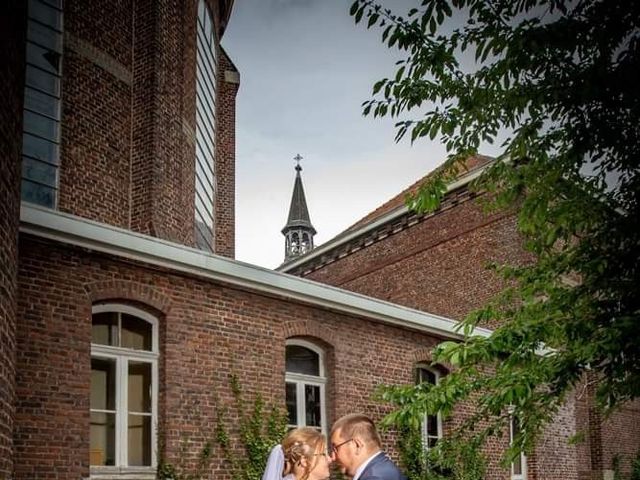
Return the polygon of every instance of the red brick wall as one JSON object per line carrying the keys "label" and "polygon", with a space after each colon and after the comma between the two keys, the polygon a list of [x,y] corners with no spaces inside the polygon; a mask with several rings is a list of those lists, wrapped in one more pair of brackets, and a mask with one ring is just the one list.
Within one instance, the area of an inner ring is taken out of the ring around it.
{"label": "red brick wall", "polygon": [[[469,312],[481,306],[503,287],[502,280],[484,267],[490,262],[520,264],[533,258],[522,249],[514,213],[485,214],[476,202],[468,201],[444,210],[411,227],[369,245],[307,274],[307,278],[451,318],[461,319]],[[529,478],[546,479],[601,479],[604,472],[612,469],[614,456],[620,456],[622,474],[629,475],[631,462],[640,450],[640,417],[638,402],[625,406],[606,421],[594,405],[592,388],[580,385],[547,428],[534,452],[529,457]],[[566,442],[572,435],[583,432],[583,441],[574,446]],[[503,449],[499,444],[489,448],[492,453]],[[459,414],[464,415],[469,405],[462,405]],[[491,465],[490,472],[494,472],[495,464]]]}
{"label": "red brick wall", "polygon": [[[77,478],[88,475],[90,315],[92,303],[109,300],[142,306],[159,317],[161,334],[160,363],[160,420],[166,435],[166,447],[169,460],[175,460],[182,437],[190,436],[194,443],[190,451],[195,455],[205,440],[213,435],[216,414],[221,406],[214,401],[214,394],[223,402],[231,402],[228,378],[230,372],[237,372],[249,401],[257,390],[266,397],[284,403],[284,350],[286,337],[304,337],[317,342],[327,351],[329,422],[348,412],[363,411],[379,420],[389,409],[372,401],[371,394],[382,383],[411,383],[413,367],[438,340],[430,336],[361,319],[217,284],[74,248],[67,248],[24,235],[21,239],[19,314],[22,320],[18,332],[16,444],[16,479]],[[230,479],[231,473],[216,448],[210,478]],[[496,466],[487,478],[507,478]],[[387,435],[385,439],[389,450],[394,437]]]}
{"label": "red brick wall", "polygon": [[[197,0],[127,1],[114,3],[106,0],[92,2],[90,8],[83,4],[70,2],[65,9],[65,47],[63,63],[62,100],[63,104],[59,210],[187,245],[194,245],[195,163],[195,49]],[[238,86],[224,81],[224,71],[234,67],[220,54],[218,113],[220,128],[218,132],[218,190],[221,196],[217,201],[216,253],[232,257],[234,253],[234,235],[235,94]]]}
{"label": "red brick wall", "polygon": [[26,4],[20,0],[11,0],[4,5],[0,25],[0,42],[3,46],[0,53],[0,149],[0,479],[10,478],[12,468],[12,437],[14,422],[16,331],[17,273],[20,184],[22,120],[25,66],[24,61],[26,22]]}
{"label": "red brick wall", "polygon": [[615,458],[618,457],[620,471],[624,478],[631,478],[632,463],[640,454],[640,400],[625,404],[617,411],[603,420],[602,431],[602,462],[604,469],[614,470]]}
{"label": "red brick wall", "polygon": [[308,274],[307,278],[458,320],[472,310],[481,306],[501,289],[502,282],[496,275],[485,268],[488,263],[522,263],[530,257],[520,248],[520,242],[513,215],[502,213],[486,215],[476,201],[467,201],[438,213],[422,222],[398,232]]}
{"label": "red brick wall", "polygon": [[91,9],[81,2],[67,2],[64,10],[65,46],[63,59],[62,104],[63,102],[59,206],[60,210],[124,228],[128,228],[130,211],[131,105],[131,80],[133,25],[131,18],[132,1],[116,2],[101,0],[91,3]]}
{"label": "red brick wall", "polygon": [[216,160],[217,186],[216,209],[216,253],[232,258],[235,258],[235,100],[239,85],[239,73],[224,51],[220,48],[218,75],[218,90]]}

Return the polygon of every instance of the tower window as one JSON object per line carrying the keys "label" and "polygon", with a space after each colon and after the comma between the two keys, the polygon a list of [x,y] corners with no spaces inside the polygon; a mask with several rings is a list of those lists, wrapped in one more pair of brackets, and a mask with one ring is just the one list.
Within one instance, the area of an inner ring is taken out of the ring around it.
{"label": "tower window", "polygon": [[198,7],[196,60],[196,136],[195,223],[195,242],[197,247],[203,250],[213,251],[215,246],[214,235],[216,183],[215,157],[216,107],[216,84],[217,66],[216,39],[212,16],[204,0],[200,0]]}
{"label": "tower window", "polygon": [[60,160],[61,84],[63,21],[62,2],[44,2],[40,0],[29,0],[28,5],[28,12],[24,101],[21,196],[22,200],[52,208],[56,206],[58,187],[58,172]]}

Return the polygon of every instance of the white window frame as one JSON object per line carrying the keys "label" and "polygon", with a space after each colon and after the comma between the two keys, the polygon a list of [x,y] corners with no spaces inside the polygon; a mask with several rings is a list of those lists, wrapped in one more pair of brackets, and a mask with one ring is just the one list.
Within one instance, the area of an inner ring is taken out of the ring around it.
{"label": "white window frame", "polygon": [[309,375],[291,372],[285,372],[285,383],[294,383],[296,386],[296,392],[297,424],[289,424],[288,426],[293,428],[306,426],[306,408],[304,392],[305,385],[319,386],[320,390],[320,399],[321,431],[325,434],[327,433],[326,392],[325,354],[323,350],[313,343],[300,339],[288,339],[285,346],[300,346],[311,350],[318,355],[319,365],[319,376]]}
{"label": "white window frame", "polygon": [[[436,435],[430,435],[428,431],[428,418],[429,413],[425,413],[421,425],[421,436],[423,447],[427,452],[430,448],[429,443],[429,439],[436,438],[438,442],[443,436],[442,416],[439,410],[436,414],[437,422],[437,430]],[[439,383],[441,376],[440,372],[427,364],[423,363],[418,363],[415,367],[417,376],[418,370],[426,370],[435,375],[435,385]],[[416,377],[416,384],[418,380]]]}
{"label": "white window frame", "polygon": [[[91,343],[91,358],[116,360],[116,401],[115,408],[116,424],[115,466],[103,466],[91,465],[90,469],[92,478],[101,478],[100,474],[129,473],[141,472],[139,473],[155,472],[157,465],[157,449],[158,381],[158,365],[159,339],[158,328],[159,324],[157,318],[137,308],[125,305],[108,303],[93,306],[91,315],[110,312],[128,314],[149,322],[152,328],[152,351],[143,351],[126,348]],[[122,446],[127,445],[128,419],[126,408],[128,401],[127,395],[128,381],[128,361],[136,361],[151,364],[151,466],[128,466],[128,450]]]}
{"label": "white window frame", "polygon": [[[519,474],[514,473],[514,463],[512,462],[510,466],[510,480],[527,480],[527,464],[526,455],[521,451],[520,455],[521,473]],[[513,414],[513,409],[510,409],[509,428],[509,442],[511,446],[513,442],[514,432],[514,421],[517,421],[517,419]]]}

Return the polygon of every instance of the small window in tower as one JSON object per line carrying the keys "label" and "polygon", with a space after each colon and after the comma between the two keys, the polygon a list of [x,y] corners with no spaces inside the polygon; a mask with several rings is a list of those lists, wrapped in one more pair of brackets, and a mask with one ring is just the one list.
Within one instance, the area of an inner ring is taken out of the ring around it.
{"label": "small window in tower", "polygon": [[198,7],[196,42],[196,125],[195,138],[196,142],[195,151],[195,243],[198,248],[208,251],[214,251],[215,247],[214,229],[215,225],[216,171],[216,101],[217,44],[213,18],[204,0],[200,0]]}
{"label": "small window in tower", "polygon": [[56,206],[58,187],[58,177],[60,158],[61,110],[61,82],[63,31],[63,13],[61,4],[57,2],[44,2],[40,0],[29,0],[27,10],[26,61],[24,99],[21,199],[24,201],[52,208]]}

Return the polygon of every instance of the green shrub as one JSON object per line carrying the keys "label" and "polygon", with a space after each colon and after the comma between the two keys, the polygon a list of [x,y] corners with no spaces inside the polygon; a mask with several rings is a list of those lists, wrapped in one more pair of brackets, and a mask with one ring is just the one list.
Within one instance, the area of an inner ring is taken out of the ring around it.
{"label": "green shrub", "polygon": [[261,395],[257,394],[252,406],[246,407],[239,383],[236,375],[231,375],[230,380],[232,392],[235,400],[234,404],[239,424],[239,435],[237,439],[231,436],[227,426],[229,422],[226,409],[222,408],[218,410],[218,416],[216,428],[216,440],[222,450],[224,457],[231,467],[233,480],[260,480],[262,476],[270,451],[274,445],[280,443],[287,430],[287,414],[275,406],[266,405]]}

